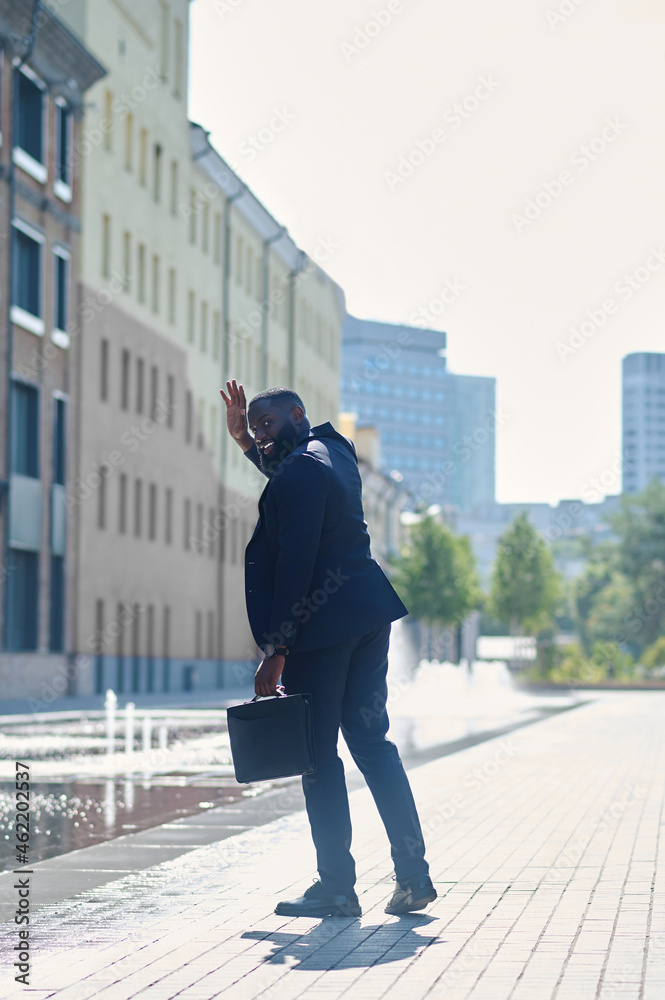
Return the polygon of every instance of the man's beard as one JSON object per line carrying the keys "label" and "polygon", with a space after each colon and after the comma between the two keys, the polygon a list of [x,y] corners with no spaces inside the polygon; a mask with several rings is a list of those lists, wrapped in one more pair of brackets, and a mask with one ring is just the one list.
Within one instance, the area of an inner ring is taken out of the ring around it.
{"label": "man's beard", "polygon": [[291,453],[298,441],[298,431],[293,425],[287,425],[280,430],[274,439],[274,449],[272,453],[269,457],[264,455],[262,449],[258,449],[259,453],[259,459],[261,470],[269,477],[273,475],[278,467],[286,456]]}

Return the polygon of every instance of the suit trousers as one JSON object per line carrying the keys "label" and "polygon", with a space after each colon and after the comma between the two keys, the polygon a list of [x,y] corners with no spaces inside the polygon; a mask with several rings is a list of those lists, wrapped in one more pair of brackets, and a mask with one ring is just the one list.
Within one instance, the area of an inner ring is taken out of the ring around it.
{"label": "suit trousers", "polygon": [[390,628],[389,624],[377,630],[334,646],[309,652],[291,653],[286,658],[282,681],[288,694],[311,693],[316,766],[316,771],[303,776],[302,783],[321,882],[329,891],[348,894],[356,880],[355,863],[350,851],[352,832],[348,797],[342,761],[336,752],[340,728],[356,764],[363,775],[374,799],[388,836],[396,877],[401,880],[415,875],[428,873],[423,836],[411,788],[396,746],[386,738],[389,722],[386,709],[388,653]]}

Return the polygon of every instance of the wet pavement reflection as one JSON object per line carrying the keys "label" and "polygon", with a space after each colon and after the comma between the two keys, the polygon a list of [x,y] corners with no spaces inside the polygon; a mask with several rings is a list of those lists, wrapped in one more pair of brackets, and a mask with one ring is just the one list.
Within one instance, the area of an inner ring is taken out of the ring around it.
{"label": "wet pavement reflection", "polygon": [[[234,782],[199,783],[183,777],[173,776],[154,780],[133,778],[90,781],[33,782],[30,789],[31,820],[30,854],[32,861],[42,860],[185,817],[195,816],[217,807],[234,804],[268,791],[271,786],[267,784],[263,788],[240,786]],[[3,781],[0,785],[0,865],[4,871],[14,866],[15,844],[13,834],[13,785]]]}

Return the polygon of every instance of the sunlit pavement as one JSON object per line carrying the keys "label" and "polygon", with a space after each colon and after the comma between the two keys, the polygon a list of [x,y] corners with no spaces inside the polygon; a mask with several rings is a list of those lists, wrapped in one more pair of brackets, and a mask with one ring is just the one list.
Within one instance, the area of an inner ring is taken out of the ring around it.
{"label": "sunlit pavement", "polygon": [[[660,1000],[665,996],[665,904],[661,831],[665,766],[665,692],[600,693],[577,707],[409,770],[423,821],[431,870],[440,897],[422,913],[400,918],[382,912],[392,890],[389,849],[369,793],[360,787],[351,794],[362,918],[288,919],[272,914],[276,900],[301,894],[315,870],[305,813],[298,811],[202,847],[188,840],[195,827],[214,823],[222,808],[38,863],[32,868],[31,991],[42,997],[122,999],[136,996],[284,1000],[300,997],[431,998],[510,1000],[613,998]],[[0,875],[6,959],[19,930],[13,922],[16,875]],[[2,997],[14,992],[11,961],[4,962]],[[153,865],[144,864],[151,850],[157,855]]]}

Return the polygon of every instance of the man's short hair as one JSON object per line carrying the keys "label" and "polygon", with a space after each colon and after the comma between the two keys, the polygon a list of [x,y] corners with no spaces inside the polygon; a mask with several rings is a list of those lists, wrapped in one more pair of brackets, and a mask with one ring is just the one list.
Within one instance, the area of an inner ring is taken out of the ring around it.
{"label": "man's short hair", "polygon": [[288,410],[292,409],[296,406],[300,406],[305,413],[305,406],[299,395],[291,389],[284,387],[278,387],[265,390],[255,395],[248,404],[248,408],[261,401],[265,401],[272,405]]}

